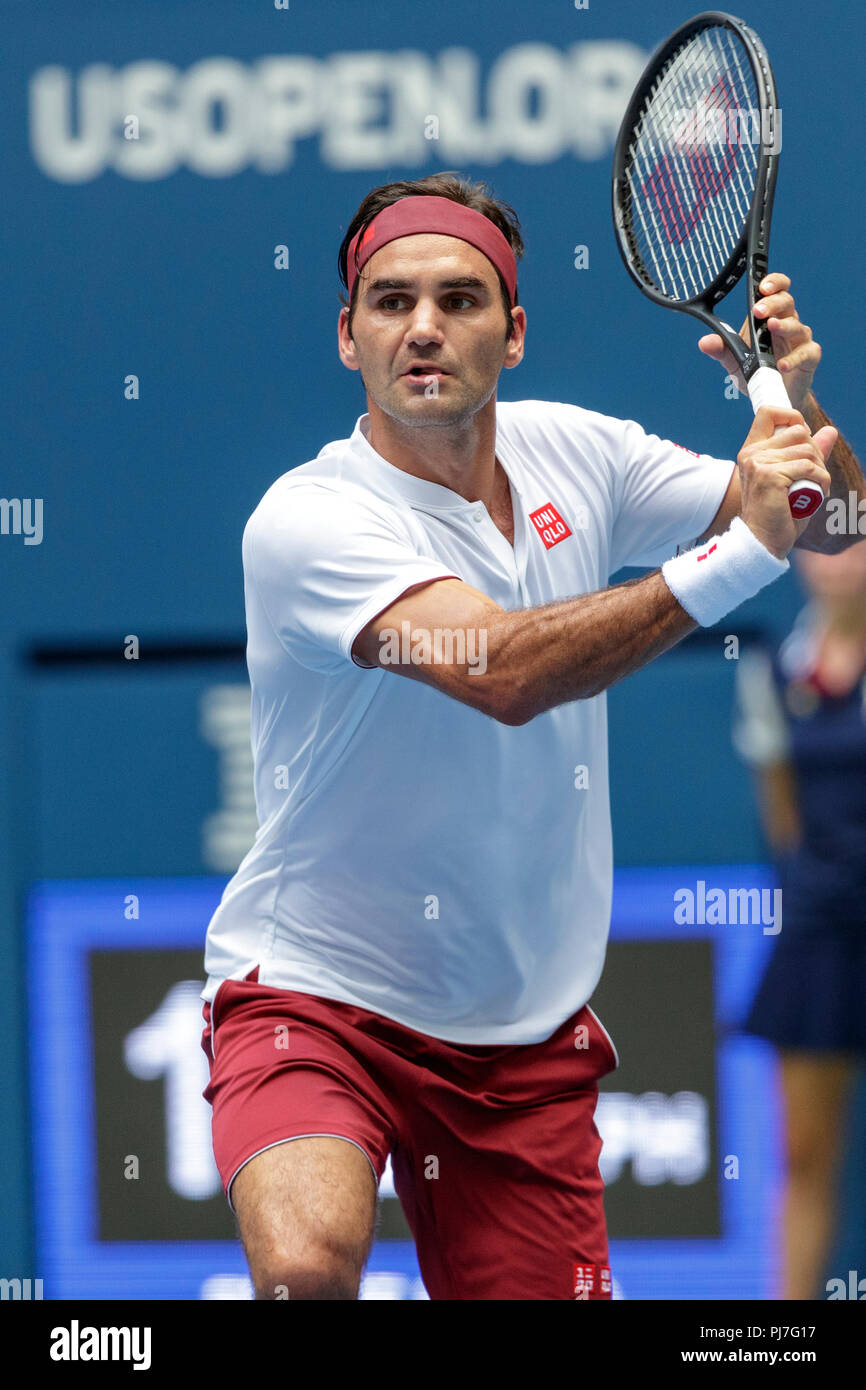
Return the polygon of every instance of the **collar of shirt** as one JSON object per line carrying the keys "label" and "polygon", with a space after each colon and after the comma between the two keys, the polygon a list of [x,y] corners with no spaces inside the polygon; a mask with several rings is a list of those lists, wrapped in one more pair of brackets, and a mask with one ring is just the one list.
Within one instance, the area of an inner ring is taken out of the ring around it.
{"label": "collar of shirt", "polygon": [[[369,415],[365,413],[357,419],[350,441],[353,450],[364,462],[365,470],[374,469],[390,491],[397,491],[408,502],[425,510],[446,511],[469,511],[485,505],[477,500],[469,501],[447,487],[407,472],[390,463],[373,448],[368,439]],[[502,432],[497,419],[495,454],[507,476],[513,492],[516,512],[518,496],[522,501],[522,492],[515,459],[511,452],[503,448]],[[507,454],[507,460],[502,455]]]}

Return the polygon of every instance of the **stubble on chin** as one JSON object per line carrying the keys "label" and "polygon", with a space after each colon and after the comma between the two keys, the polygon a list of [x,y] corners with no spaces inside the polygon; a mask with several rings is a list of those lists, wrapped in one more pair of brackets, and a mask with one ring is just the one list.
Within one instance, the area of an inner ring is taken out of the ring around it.
{"label": "stubble on chin", "polygon": [[430,398],[422,397],[407,408],[401,403],[396,392],[389,397],[375,402],[380,409],[400,423],[409,427],[447,428],[459,427],[470,422],[480,407],[474,402],[459,401],[451,402],[444,401],[442,397]]}
{"label": "stubble on chin", "polygon": [[401,424],[411,428],[462,428],[468,426],[494,393],[496,388],[496,378],[487,390],[479,390],[478,382],[474,393],[468,392],[465,384],[452,377],[450,386],[435,397],[425,397],[422,391],[411,403],[404,402],[400,393],[404,389],[396,382],[387,384],[381,393],[371,390],[364,384],[368,396],[382,412]]}

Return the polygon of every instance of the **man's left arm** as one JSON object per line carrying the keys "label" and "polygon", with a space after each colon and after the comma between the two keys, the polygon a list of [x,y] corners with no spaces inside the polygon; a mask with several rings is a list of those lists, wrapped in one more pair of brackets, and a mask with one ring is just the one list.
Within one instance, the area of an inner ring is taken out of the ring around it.
{"label": "man's left arm", "polygon": [[[796,543],[799,548],[829,554],[838,553],[866,535],[866,482],[861,465],[847,441],[840,434],[826,462],[832,481],[828,502],[815,515]],[[820,427],[834,424],[827,416],[810,389],[803,404],[798,406],[813,436]],[[862,519],[863,527],[861,531],[858,523]],[[834,501],[843,505],[830,506]]]}
{"label": "man's left arm", "polygon": [[[812,330],[799,319],[788,276],[774,271],[761,284],[762,297],[755,309],[756,315],[765,319],[770,329],[776,360],[793,408],[800,411],[813,436],[822,426],[834,426],[819,404],[812,389],[814,374],[821,359],[821,346],[813,339]],[[823,507],[818,510],[795,544],[799,548],[829,554],[839,553],[863,537],[866,531],[860,531],[857,522],[862,512],[866,522],[866,482],[861,465],[847,441],[838,432],[838,438],[826,462],[832,481],[829,498]],[[733,517],[740,514],[741,499],[739,470],[735,469],[720,508],[706,532],[698,538],[699,542],[725,531]],[[747,392],[746,385],[731,355],[720,336],[708,333],[698,341],[701,351],[721,362],[742,392]],[[741,337],[749,344],[749,327],[746,319],[741,330]]]}

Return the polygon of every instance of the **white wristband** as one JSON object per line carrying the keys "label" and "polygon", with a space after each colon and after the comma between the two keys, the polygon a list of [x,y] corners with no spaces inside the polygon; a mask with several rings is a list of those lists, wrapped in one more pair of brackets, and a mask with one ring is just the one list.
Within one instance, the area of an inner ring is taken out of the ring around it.
{"label": "white wristband", "polygon": [[736,516],[727,531],[664,563],[661,568],[663,578],[681,605],[701,626],[709,627],[789,569],[789,562],[778,558],[761,543],[741,517]]}

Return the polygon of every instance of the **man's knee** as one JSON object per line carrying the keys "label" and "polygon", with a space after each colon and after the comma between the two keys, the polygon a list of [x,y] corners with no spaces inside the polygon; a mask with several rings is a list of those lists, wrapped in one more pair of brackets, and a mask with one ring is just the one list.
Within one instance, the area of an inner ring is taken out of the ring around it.
{"label": "man's knee", "polygon": [[356,1146],[331,1136],[309,1136],[276,1146],[256,1156],[237,1173],[232,1189],[240,1233],[258,1299],[357,1299],[363,1267],[372,1243],[377,1209],[376,1182],[368,1159]]}
{"label": "man's knee", "polygon": [[317,1247],[303,1251],[293,1250],[272,1250],[263,1258],[249,1260],[256,1300],[357,1300],[366,1252]]}

